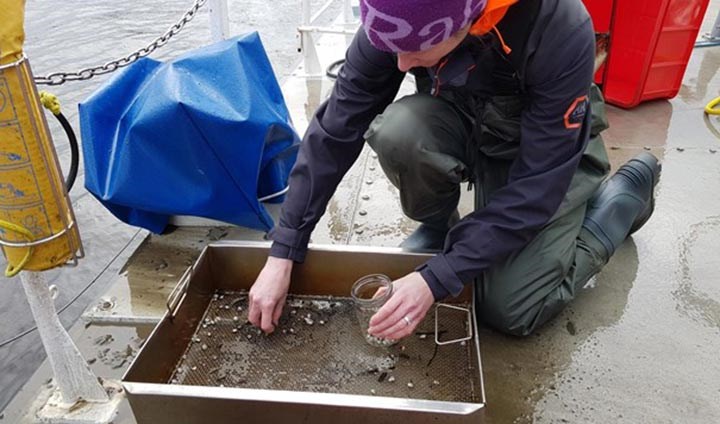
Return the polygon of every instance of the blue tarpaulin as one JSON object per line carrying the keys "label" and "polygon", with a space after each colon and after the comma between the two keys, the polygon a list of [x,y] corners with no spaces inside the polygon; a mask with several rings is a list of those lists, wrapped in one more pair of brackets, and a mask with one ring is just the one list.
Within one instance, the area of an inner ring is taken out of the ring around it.
{"label": "blue tarpaulin", "polygon": [[286,187],[288,175],[297,155],[299,139],[293,128],[283,97],[257,32],[192,51],[166,64],[144,57],[110,80],[80,105],[80,115],[86,186],[115,216],[127,223],[146,228],[157,233],[162,232],[171,215],[190,215],[210,218],[260,230],[269,230],[274,223],[260,201],[270,199],[281,200]]}

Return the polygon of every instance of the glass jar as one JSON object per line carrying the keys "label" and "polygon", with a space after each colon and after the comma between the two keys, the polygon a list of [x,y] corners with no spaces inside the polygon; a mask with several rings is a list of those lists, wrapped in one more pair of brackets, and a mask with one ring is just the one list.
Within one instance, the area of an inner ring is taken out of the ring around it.
{"label": "glass jar", "polygon": [[378,338],[367,333],[371,317],[388,301],[393,293],[393,288],[391,279],[385,275],[379,274],[373,274],[362,277],[353,284],[351,291],[355,312],[361,332],[367,343],[373,346],[380,347],[388,347],[398,342],[395,340]]}

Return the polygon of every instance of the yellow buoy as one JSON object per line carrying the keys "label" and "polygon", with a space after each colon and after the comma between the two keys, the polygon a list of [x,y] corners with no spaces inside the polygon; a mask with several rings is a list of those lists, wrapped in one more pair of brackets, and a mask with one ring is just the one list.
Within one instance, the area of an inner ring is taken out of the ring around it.
{"label": "yellow buoy", "polygon": [[24,1],[10,0],[0,0],[0,10],[4,11],[0,30],[0,243],[8,262],[7,276],[13,275],[22,270],[40,271],[56,267],[82,256],[82,248],[75,218],[63,180],[56,154],[34,82],[30,66],[22,50],[24,39]]}

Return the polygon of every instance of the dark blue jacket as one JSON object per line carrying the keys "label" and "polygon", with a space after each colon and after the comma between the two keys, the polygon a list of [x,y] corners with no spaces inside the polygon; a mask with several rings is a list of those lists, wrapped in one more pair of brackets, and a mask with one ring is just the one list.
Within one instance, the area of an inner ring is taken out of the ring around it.
{"label": "dark blue jacket", "polygon": [[[592,80],[594,60],[594,33],[590,19],[580,0],[521,0],[510,9],[498,28],[506,42],[513,50],[510,54],[503,52],[494,33],[479,37],[469,36],[450,56],[440,75],[433,70],[416,70],[421,84],[425,75],[432,79],[428,85],[434,92],[452,99],[473,118],[481,118],[473,108],[496,96],[518,96],[524,103],[518,118],[518,139],[507,184],[493,194],[485,206],[462,219],[448,234],[444,250],[418,269],[429,285],[437,300],[460,293],[464,285],[487,269],[525,246],[550,220],[560,205],[576,171],[589,137],[590,116],[587,97]],[[310,235],[340,181],[361,152],[364,142],[363,136],[372,120],[394,100],[404,76],[397,68],[396,55],[373,48],[361,27],[349,49],[330,98],[320,106],[305,135],[289,184],[290,188],[278,224],[271,232],[271,255],[300,262],[304,260]]]}

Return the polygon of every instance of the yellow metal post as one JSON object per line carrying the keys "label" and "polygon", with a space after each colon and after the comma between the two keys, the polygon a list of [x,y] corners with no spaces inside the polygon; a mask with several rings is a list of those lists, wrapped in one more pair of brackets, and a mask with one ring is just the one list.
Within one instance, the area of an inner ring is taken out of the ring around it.
{"label": "yellow metal post", "polygon": [[0,242],[8,262],[8,274],[13,275],[20,270],[40,271],[56,267],[75,260],[82,255],[80,237],[45,117],[33,79],[30,65],[23,52],[24,33],[23,29],[24,1],[12,0],[0,0],[0,10],[4,11],[0,30]]}
{"label": "yellow metal post", "polygon": [[[0,0],[0,9],[3,15],[0,24],[0,243],[9,265],[5,275],[12,276],[22,271],[42,271],[75,261],[82,256],[80,237],[69,197],[63,181],[57,157],[33,78],[29,63],[22,50],[24,39],[24,0]],[[57,389],[29,412],[31,420],[50,423],[108,423],[114,418],[120,397],[116,395],[111,398],[103,385],[98,380],[60,322],[43,275],[39,272],[21,272],[20,278],[52,368]]]}

